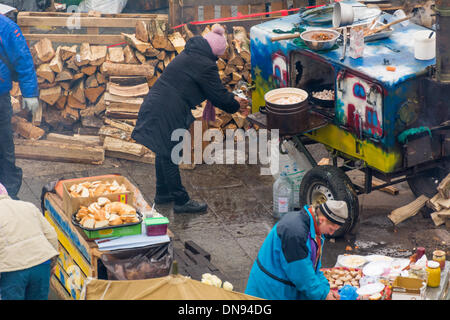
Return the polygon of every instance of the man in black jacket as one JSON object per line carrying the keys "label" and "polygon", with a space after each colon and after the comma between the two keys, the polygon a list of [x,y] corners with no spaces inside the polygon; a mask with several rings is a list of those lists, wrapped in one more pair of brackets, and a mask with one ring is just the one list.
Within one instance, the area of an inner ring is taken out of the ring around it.
{"label": "man in black jacket", "polygon": [[132,134],[133,139],[153,151],[156,155],[156,190],[155,203],[160,204],[174,202],[174,213],[192,213],[203,212],[207,210],[207,205],[191,199],[182,184],[178,164],[173,162],[171,158],[171,151],[178,142],[171,140],[172,133],[178,129],[188,129],[195,120],[190,111],[205,100],[209,100],[215,106],[228,113],[236,113],[240,108],[245,109],[248,104],[247,100],[237,97],[225,88],[220,79],[216,62],[219,56],[224,55],[227,45],[223,27],[217,26],[205,36],[195,36],[187,41],[185,48],[167,67],[150,91],[141,107],[135,129]]}

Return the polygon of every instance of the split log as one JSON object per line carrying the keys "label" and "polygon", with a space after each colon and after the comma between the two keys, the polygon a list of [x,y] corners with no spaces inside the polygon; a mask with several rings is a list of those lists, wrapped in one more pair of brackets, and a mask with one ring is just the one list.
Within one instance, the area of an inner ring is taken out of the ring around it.
{"label": "split log", "polygon": [[[65,108],[62,113],[64,118],[67,119],[72,119],[73,121],[77,121],[81,118],[80,117],[79,109],[74,108],[70,107],[72,106],[71,102],[74,101],[77,103],[76,99],[69,100],[72,98],[69,95],[68,101]],[[86,106],[84,105],[79,107],[82,108],[80,107],[86,108]]]}
{"label": "split log", "polygon": [[111,82],[107,84],[107,89],[109,93],[116,96],[127,97],[139,97],[147,95],[149,91],[149,87],[148,87],[147,83],[142,84],[134,86],[121,86]]}
{"label": "split log", "polygon": [[98,134],[101,140],[103,141],[107,137],[118,139],[126,141],[132,141],[131,134],[130,132],[127,132],[118,128],[104,125],[99,129]]}
{"label": "split log", "polygon": [[174,32],[170,34],[169,33],[168,38],[169,40],[175,49],[178,54],[182,52],[184,50],[186,43],[186,42],[182,36],[179,32]]}
{"label": "split log", "polygon": [[233,29],[233,36],[234,38],[233,43],[239,55],[243,58],[245,62],[249,63],[251,61],[250,46],[250,40],[247,35],[247,32],[245,28],[241,26],[234,26]]}
{"label": "split log", "polygon": [[46,80],[50,83],[53,83],[55,80],[55,74],[51,67],[50,68],[50,64],[44,63],[39,66],[36,71],[36,75]]}
{"label": "split log", "polygon": [[104,142],[103,148],[107,151],[111,151],[123,154],[133,155],[136,156],[140,156],[144,155],[145,151],[144,146],[139,144],[125,141],[122,140],[109,137],[105,137]]}
{"label": "split log", "polygon": [[170,42],[169,41],[166,35],[167,29],[167,23],[163,22],[164,21],[151,20],[149,26],[148,25],[149,30],[149,34],[150,40],[154,48],[158,49],[165,50],[168,48]]}
{"label": "split log", "polygon": [[153,76],[154,72],[154,68],[146,64],[140,65],[116,64],[108,62],[102,63],[102,65],[100,70],[102,74],[109,76],[144,76],[149,77]]}
{"label": "split log", "polygon": [[[139,62],[130,46],[128,45],[123,49],[124,57],[124,63],[129,64],[138,64]],[[145,60],[145,57],[144,58]]]}
{"label": "split log", "polygon": [[152,44],[144,42],[141,41],[136,38],[135,34],[130,34],[122,33],[122,35],[127,43],[134,48],[138,50],[138,51],[146,56],[154,57],[158,55],[160,51],[156,49],[152,46]]}
{"label": "split log", "polygon": [[68,97],[66,107],[66,111],[70,111],[67,113],[72,114],[74,114],[75,111],[71,112],[73,110],[67,110],[67,106],[68,107],[72,109],[78,109],[76,110],[86,109],[86,104],[81,102],[72,95],[74,94],[69,94]]}
{"label": "split log", "polygon": [[17,159],[26,159],[50,161],[71,162],[76,163],[97,164],[101,164],[104,162],[105,154],[103,147],[94,147],[79,145],[71,143],[64,143],[52,141],[38,140],[33,141],[21,139],[15,139],[15,154]]}
{"label": "split log", "polygon": [[64,46],[63,45],[60,49],[60,56],[63,61],[66,61],[72,58],[74,58],[77,53],[77,45],[73,45],[72,47]]}
{"label": "split log", "polygon": [[66,68],[67,68],[76,72],[80,71],[79,70],[79,68],[76,63],[76,59],[74,55],[73,57],[69,58],[65,63]]}
{"label": "split log", "polygon": [[96,78],[99,85],[104,84],[108,83],[107,82],[107,80],[104,75],[100,72],[96,73]]}
{"label": "split log", "polygon": [[116,46],[117,47],[112,47],[108,49],[108,57],[107,61],[114,63],[125,63],[125,58],[124,51],[122,47]]}
{"label": "split log", "polygon": [[62,91],[61,87],[58,85],[51,88],[45,89],[41,89],[39,98],[50,105],[54,105],[58,100],[61,96]]}
{"label": "split log", "polygon": [[102,65],[106,60],[107,54],[107,46],[91,46],[91,49],[92,59],[90,63],[91,65],[96,66]]}
{"label": "split log", "polygon": [[85,82],[85,88],[94,88],[99,86],[96,75],[95,74],[88,77]]}
{"label": "split log", "polygon": [[116,121],[109,119],[106,118],[105,120],[105,124],[109,124],[108,125],[116,128],[131,134],[135,128],[132,126],[122,122]]}
{"label": "split log", "polygon": [[236,124],[238,128],[243,128],[246,122],[247,121],[246,116],[243,115],[239,112],[235,112],[237,113],[232,114],[232,117]]}
{"label": "split log", "polygon": [[55,80],[56,82],[65,81],[73,80],[73,76],[72,72],[68,69],[63,69],[62,71],[57,74]]}
{"label": "split log", "polygon": [[97,70],[97,66],[93,65],[82,66],[81,71],[82,73],[87,75],[88,76],[94,75],[95,74]]}
{"label": "split log", "polygon": [[445,223],[445,220],[439,216],[438,212],[434,212],[430,215],[435,225],[435,226],[439,226]]}
{"label": "split log", "polygon": [[44,38],[37,42],[34,47],[36,51],[37,56],[39,60],[45,63],[45,62],[49,62],[53,59],[55,55],[55,51],[53,47],[52,43],[48,38]]}
{"label": "split log", "polygon": [[136,38],[141,41],[144,42],[148,43],[150,41],[149,37],[148,28],[147,24],[143,21],[138,21],[136,24]]}
{"label": "split log", "polygon": [[54,105],[60,110],[64,110],[67,102],[68,97],[68,93],[67,92],[61,96]]}
{"label": "split log", "polygon": [[450,198],[448,199],[441,199],[443,198],[439,199],[438,198],[437,202],[441,207],[446,209],[450,209]]}
{"label": "split log", "polygon": [[60,56],[60,51],[61,47],[58,47],[55,54],[54,58],[50,61],[49,66],[52,71],[56,73],[58,73],[62,72],[63,68],[63,64],[62,60]]}
{"label": "split log", "polygon": [[94,104],[95,103],[96,103],[98,99],[105,91],[105,86],[97,86],[99,87],[95,87],[87,88],[85,90],[85,96],[88,100],[89,101]]}
{"label": "split log", "polygon": [[440,183],[437,188],[438,192],[441,196],[442,198],[446,199],[450,198],[450,174],[448,174]]}
{"label": "split log", "polygon": [[24,138],[33,140],[37,140],[41,138],[45,135],[45,131],[29,122],[25,119],[20,117],[14,116],[13,116],[11,120],[11,123],[14,131]]}
{"label": "split log", "polygon": [[142,64],[146,62],[146,58],[143,54],[138,51],[136,51],[135,53],[136,59],[139,61],[137,62]]}
{"label": "split log", "polygon": [[134,86],[147,83],[147,78],[142,76],[111,76],[109,79],[110,82],[118,85],[125,86]]}
{"label": "split log", "polygon": [[409,204],[399,208],[392,211],[390,215],[388,215],[388,218],[396,225],[410,217],[415,216],[424,206],[429,199],[429,198],[424,195],[421,195],[421,196]]}
{"label": "split log", "polygon": [[57,141],[65,143],[72,143],[79,144],[87,146],[102,146],[102,143],[99,136],[82,135],[76,134],[72,136],[70,135],[66,135],[54,133],[49,133],[46,137],[47,142],[48,141]]}
{"label": "split log", "polygon": [[84,81],[82,80],[76,84],[72,90],[70,95],[82,104],[85,104],[86,102],[85,92]]}
{"label": "split log", "polygon": [[79,61],[75,61],[76,65],[80,67],[88,65],[93,59],[91,49],[91,47],[89,43],[82,43],[80,47],[80,57]]}

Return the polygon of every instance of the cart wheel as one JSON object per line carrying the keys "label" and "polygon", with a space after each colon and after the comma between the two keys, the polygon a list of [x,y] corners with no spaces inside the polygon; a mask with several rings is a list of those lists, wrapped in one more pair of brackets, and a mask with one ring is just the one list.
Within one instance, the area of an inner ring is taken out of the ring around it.
{"label": "cart wheel", "polygon": [[317,166],[308,171],[303,178],[300,187],[300,203],[302,207],[305,205],[317,205],[329,200],[339,200],[346,201],[349,211],[349,218],[347,222],[333,234],[329,238],[338,238],[343,236],[347,233],[351,231],[358,221],[359,213],[359,205],[358,198],[351,181],[347,175],[340,169],[334,166],[325,165],[323,166]]}
{"label": "cart wheel", "polygon": [[445,177],[449,171],[439,167],[435,168],[422,172],[424,173],[414,177],[407,177],[407,181],[410,188],[414,195],[417,197],[424,195],[430,198],[437,194],[437,190],[436,189],[439,184]]}

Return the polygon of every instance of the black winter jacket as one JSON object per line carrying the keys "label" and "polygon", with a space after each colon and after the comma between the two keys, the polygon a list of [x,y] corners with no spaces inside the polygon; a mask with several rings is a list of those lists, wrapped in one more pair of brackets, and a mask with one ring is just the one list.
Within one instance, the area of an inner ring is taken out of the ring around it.
{"label": "black winter jacket", "polygon": [[193,109],[205,100],[211,101],[213,105],[229,113],[236,113],[239,109],[239,103],[234,99],[234,95],[225,88],[220,80],[216,63],[217,57],[213,54],[208,42],[202,36],[195,36],[187,41],[185,48],[167,67],[151,89],[140,109],[136,126],[131,137],[157,154],[164,156],[170,156],[172,149],[180,141],[171,141],[172,132],[177,129],[188,129],[194,120],[191,111]]}

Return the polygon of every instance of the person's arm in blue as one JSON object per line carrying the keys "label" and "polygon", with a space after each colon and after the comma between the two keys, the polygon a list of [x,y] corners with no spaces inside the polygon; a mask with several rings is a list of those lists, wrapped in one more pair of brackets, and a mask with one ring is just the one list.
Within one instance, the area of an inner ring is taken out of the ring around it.
{"label": "person's arm in blue", "polygon": [[18,75],[20,89],[23,97],[26,98],[38,97],[39,93],[37,77],[33,60],[30,50],[19,26],[12,21],[8,21],[4,27],[1,35],[1,44],[7,57],[14,68]]}
{"label": "person's arm in blue", "polygon": [[289,280],[295,285],[297,290],[301,292],[307,299],[312,300],[325,300],[330,290],[329,285],[327,280],[325,283],[319,274],[315,272],[312,262],[309,256],[303,259],[294,261],[289,263],[286,260],[283,255],[282,260],[283,268]]}

